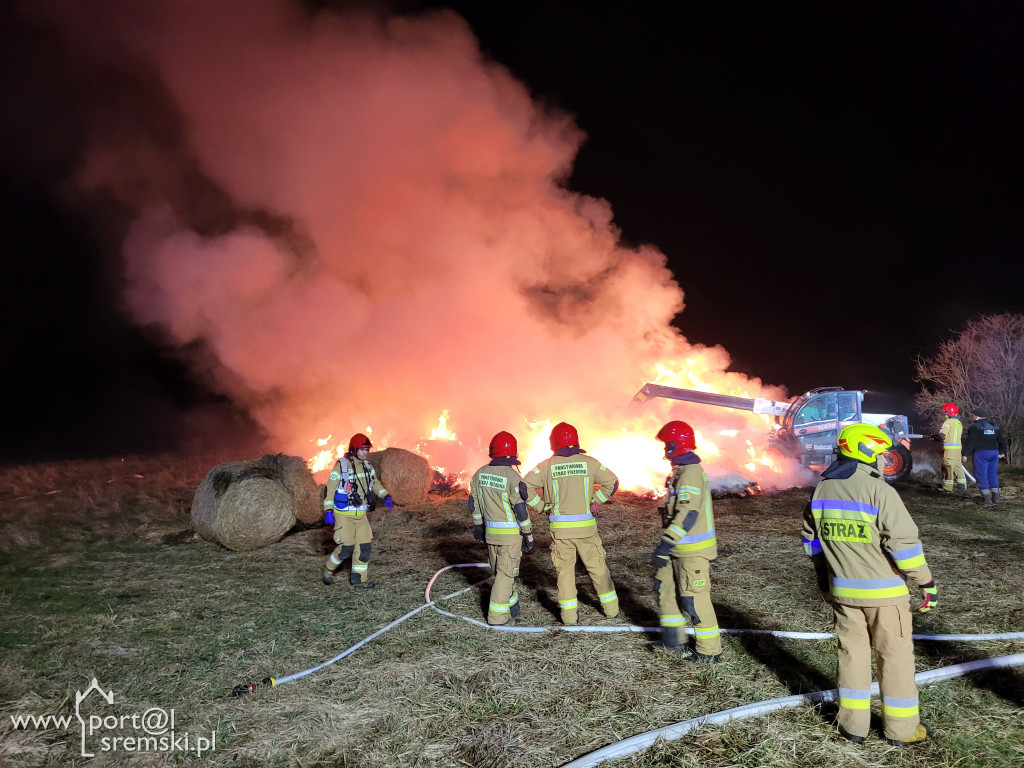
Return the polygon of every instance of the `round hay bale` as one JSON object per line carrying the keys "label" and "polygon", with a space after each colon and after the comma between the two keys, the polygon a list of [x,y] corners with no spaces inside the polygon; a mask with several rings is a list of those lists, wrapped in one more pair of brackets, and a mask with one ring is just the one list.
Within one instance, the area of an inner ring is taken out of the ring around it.
{"label": "round hay bale", "polygon": [[305,461],[299,457],[280,454],[265,455],[256,461],[256,465],[270,468],[279,472],[283,484],[293,497],[293,516],[304,524],[309,525],[323,522],[323,489],[315,480]]}
{"label": "round hay bale", "polygon": [[293,497],[285,486],[280,472],[272,468],[258,465],[254,462],[234,462],[220,465],[211,470],[198,488],[192,507],[192,525],[201,537],[236,551],[250,550],[276,542],[294,525],[295,519],[292,513]]}
{"label": "round hay bale", "polygon": [[424,502],[431,485],[433,471],[423,457],[409,451],[398,448],[388,448],[383,451],[371,452],[368,457],[375,470],[380,481],[391,495],[396,504],[415,504]]}

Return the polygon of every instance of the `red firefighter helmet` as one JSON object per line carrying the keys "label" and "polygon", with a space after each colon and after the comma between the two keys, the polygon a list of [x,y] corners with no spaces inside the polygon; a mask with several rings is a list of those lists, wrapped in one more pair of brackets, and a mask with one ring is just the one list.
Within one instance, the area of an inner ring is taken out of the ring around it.
{"label": "red firefighter helmet", "polygon": [[685,454],[696,448],[694,431],[691,426],[682,421],[675,420],[665,424],[657,434],[657,439],[665,443],[665,456],[670,459]]}
{"label": "red firefighter helmet", "polygon": [[954,403],[948,402],[943,405],[941,409],[946,416],[949,417],[957,416],[959,412],[958,406]]}
{"label": "red firefighter helmet", "polygon": [[577,431],[575,427],[565,422],[561,422],[552,429],[550,436],[550,447],[553,452],[563,448],[574,446],[579,446],[579,439]]}
{"label": "red firefighter helmet", "polygon": [[348,450],[350,454],[354,455],[359,447],[372,447],[372,444],[369,438],[365,435],[361,433],[356,433],[350,440]]}
{"label": "red firefighter helmet", "polygon": [[506,431],[501,431],[493,436],[489,445],[489,458],[506,457],[516,457],[518,453],[517,442],[515,437],[510,433]]}

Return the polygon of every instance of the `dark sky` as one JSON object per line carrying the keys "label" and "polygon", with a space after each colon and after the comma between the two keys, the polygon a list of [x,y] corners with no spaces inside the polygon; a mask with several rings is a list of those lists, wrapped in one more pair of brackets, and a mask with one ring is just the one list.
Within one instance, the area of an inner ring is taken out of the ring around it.
{"label": "dark sky", "polygon": [[[538,100],[570,113],[587,136],[568,184],[574,189],[610,201],[625,242],[653,244],[666,254],[685,292],[687,307],[675,322],[691,341],[724,345],[739,370],[796,393],[828,384],[879,391],[875,409],[903,410],[914,391],[913,361],[980,312],[1024,311],[1024,188],[1024,38],[1024,7],[1016,3],[686,3],[667,13],[662,4],[584,3],[397,2],[390,8],[408,14],[430,7],[451,7],[467,20],[488,56],[508,67]],[[4,262],[2,283],[5,426],[0,460],[178,447],[202,421],[214,430],[239,429],[238,416],[120,316],[108,233],[69,202],[61,187],[81,149],[75,119],[83,103],[101,96],[82,84],[56,36],[23,21],[6,3],[0,12],[3,121],[0,131],[0,243]],[[187,405],[193,420],[178,417]]]}
{"label": "dark sky", "polygon": [[572,187],[610,200],[626,240],[653,243],[666,254],[685,291],[687,307],[675,322],[691,340],[725,346],[736,368],[795,393],[820,385],[876,389],[903,396],[915,392],[912,361],[980,312],[1024,311],[1024,141],[1024,6],[1012,3],[685,3],[666,13],[618,3],[553,3],[500,13],[506,4],[450,3],[469,21],[485,51],[511,69],[537,96],[572,112],[588,136],[571,179]]}

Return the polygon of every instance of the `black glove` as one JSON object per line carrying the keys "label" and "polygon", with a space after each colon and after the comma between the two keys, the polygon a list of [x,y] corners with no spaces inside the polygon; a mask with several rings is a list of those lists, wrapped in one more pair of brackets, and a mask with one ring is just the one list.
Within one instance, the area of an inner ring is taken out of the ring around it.
{"label": "black glove", "polygon": [[943,439],[943,435],[941,434],[931,434],[933,435],[929,435],[929,440],[934,441],[942,441]]}
{"label": "black glove", "polygon": [[474,525],[473,533],[476,541],[481,543],[485,543],[484,529],[483,524]]}
{"label": "black glove", "polygon": [[824,593],[830,592],[830,584],[827,568],[816,568],[817,585],[820,591]]}
{"label": "black glove", "polygon": [[673,547],[672,542],[661,540],[657,546],[651,558],[651,564],[659,568],[668,566],[669,556]]}
{"label": "black glove", "polygon": [[523,553],[531,553],[534,547],[534,537],[532,533],[523,533],[522,536],[523,543],[522,548]]}

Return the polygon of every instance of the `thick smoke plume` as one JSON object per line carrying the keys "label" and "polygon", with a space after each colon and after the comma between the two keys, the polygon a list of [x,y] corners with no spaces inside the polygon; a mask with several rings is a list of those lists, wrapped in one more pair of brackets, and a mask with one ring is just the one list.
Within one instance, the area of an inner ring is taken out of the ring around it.
{"label": "thick smoke plume", "polygon": [[[629,397],[663,365],[683,377],[679,386],[709,385],[720,391],[780,397],[740,374],[725,373],[730,360],[724,350],[691,346],[669,323],[683,307],[683,294],[656,248],[621,246],[609,204],[564,187],[583,135],[569,116],[540,107],[502,65],[486,60],[465,21],[449,11],[411,18],[310,11],[282,0],[159,2],[49,3],[32,11],[59,25],[79,56],[132,75],[147,99],[116,105],[97,122],[76,182],[91,193],[112,196],[132,213],[123,248],[128,312],[140,324],[155,326],[194,360],[215,387],[246,406],[274,438],[276,449],[311,456],[317,439],[332,433],[336,443],[370,426],[376,444],[414,447],[429,435],[443,409],[467,456],[450,458],[461,470],[478,461],[494,431],[546,435],[543,422],[572,421],[588,447],[614,469],[617,459],[596,449],[605,436],[637,436],[659,462],[653,432],[670,411],[668,402],[628,410]],[[753,425],[741,416],[703,411],[703,430]]]}

